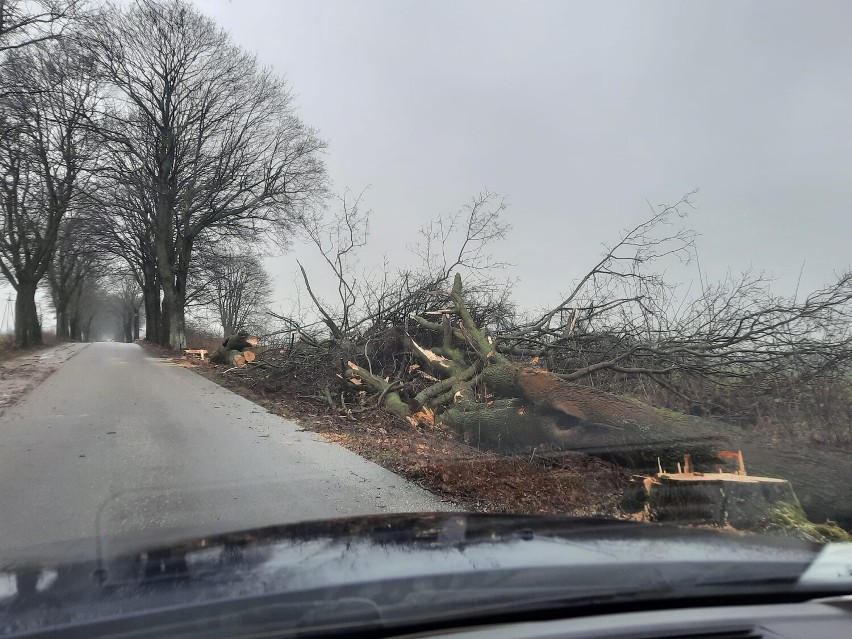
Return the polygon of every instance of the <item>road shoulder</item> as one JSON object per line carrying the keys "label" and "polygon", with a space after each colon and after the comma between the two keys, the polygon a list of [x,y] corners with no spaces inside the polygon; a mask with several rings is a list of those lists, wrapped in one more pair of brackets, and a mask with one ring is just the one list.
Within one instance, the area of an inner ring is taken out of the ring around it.
{"label": "road shoulder", "polygon": [[75,343],[69,342],[58,344],[41,349],[25,352],[0,362],[0,415],[19,402],[37,387],[64,363],[89,345],[85,343]]}

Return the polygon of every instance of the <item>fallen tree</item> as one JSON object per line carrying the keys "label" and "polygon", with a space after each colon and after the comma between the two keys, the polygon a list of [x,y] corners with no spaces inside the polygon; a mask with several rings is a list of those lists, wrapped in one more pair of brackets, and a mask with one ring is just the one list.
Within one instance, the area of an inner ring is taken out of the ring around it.
{"label": "fallen tree", "polygon": [[[475,324],[463,301],[461,277],[457,275],[448,296],[452,307],[446,310],[439,324],[418,316],[412,318],[417,325],[435,333],[440,338],[436,346],[426,347],[407,337],[408,353],[416,360],[415,371],[432,382],[425,387],[381,377],[350,361],[343,372],[346,390],[363,393],[368,387],[377,402],[396,415],[413,418],[423,410],[440,412],[439,419],[472,445],[506,453],[561,450],[578,451],[604,458],[643,472],[651,472],[661,462],[669,465],[689,453],[697,469],[712,472],[719,463],[719,454],[730,449],[743,449],[754,472],[791,481],[808,515],[817,519],[835,516],[844,503],[839,498],[845,486],[852,485],[852,455],[836,449],[807,450],[797,443],[770,442],[739,426],[659,409],[637,400],[573,383],[570,375],[563,375],[526,363],[501,352],[500,345]],[[852,512],[843,521],[852,525]]]}
{"label": "fallen tree", "polygon": [[[404,382],[385,379],[350,361],[343,374],[348,390],[363,391],[365,386],[379,397],[383,406],[396,415],[408,417],[423,409],[442,411],[441,419],[471,442],[506,451],[520,448],[552,446],[615,454],[622,449],[633,455],[647,453],[656,457],[668,446],[673,459],[706,447],[709,457],[715,458],[715,451],[726,448],[731,436],[741,430],[730,426],[699,427],[695,419],[654,408],[636,400],[615,395],[567,381],[558,374],[511,360],[474,322],[463,301],[461,276],[457,275],[449,295],[453,307],[444,314],[440,324],[413,315],[419,326],[440,333],[441,344],[430,348],[422,346],[409,336],[406,341],[421,376],[435,381],[412,394]],[[454,327],[450,320],[451,313],[460,319]]]}
{"label": "fallen tree", "polygon": [[[315,294],[303,269],[301,273],[320,318],[314,324],[280,316],[292,341],[283,356],[260,357],[250,368],[316,386],[310,398],[350,416],[381,408],[411,423],[441,421],[471,445],[504,453],[552,454],[562,450],[582,451],[642,472],[654,471],[660,461],[669,465],[689,453],[698,470],[713,470],[722,451],[743,450],[756,474],[789,479],[808,514],[817,519],[837,515],[840,491],[852,482],[851,454],[836,448],[773,439],[754,431],[750,413],[730,422],[655,407],[627,395],[634,387],[638,396],[649,397],[645,383],[698,406],[697,415],[716,414],[702,398],[689,397],[693,381],[718,389],[735,387],[745,397],[756,397],[775,388],[813,388],[826,379],[843,379],[852,361],[852,273],[843,273],[835,283],[802,299],[774,296],[763,276],[747,274],[712,286],[702,280],[699,295],[680,300],[662,275],[648,270],[650,264],[673,257],[693,258],[694,234],[672,228],[670,220],[689,199],[655,211],[648,220],[626,231],[560,303],[536,317],[518,317],[483,274],[493,262],[481,251],[490,238],[503,238],[507,227],[497,217],[504,207],[486,193],[447,226],[462,230],[459,251],[447,249],[448,233],[425,234],[437,239],[438,249],[426,247],[423,272],[405,271],[399,282],[357,285],[346,261],[367,238],[356,233],[359,217],[346,208],[333,236],[345,238],[321,246],[339,282],[340,304],[336,309]],[[461,270],[474,280],[474,286],[463,291]],[[852,511],[844,514],[846,525],[852,527]],[[385,291],[378,298],[369,291]]]}

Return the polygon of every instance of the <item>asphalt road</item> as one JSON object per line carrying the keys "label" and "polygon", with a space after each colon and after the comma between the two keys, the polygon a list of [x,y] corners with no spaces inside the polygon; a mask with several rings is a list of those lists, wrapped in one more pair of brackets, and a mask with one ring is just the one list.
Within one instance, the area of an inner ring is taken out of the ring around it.
{"label": "asphalt road", "polygon": [[332,443],[169,361],[153,357],[136,344],[96,343],[83,348],[24,399],[0,417],[0,559],[86,557],[138,547],[140,542],[158,543],[191,535],[202,535],[266,525],[355,514],[447,510],[452,507],[388,471]]}

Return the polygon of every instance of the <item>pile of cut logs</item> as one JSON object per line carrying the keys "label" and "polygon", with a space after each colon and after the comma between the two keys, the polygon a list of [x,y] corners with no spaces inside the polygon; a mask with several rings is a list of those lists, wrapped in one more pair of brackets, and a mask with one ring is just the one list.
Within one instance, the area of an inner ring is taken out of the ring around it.
{"label": "pile of cut logs", "polygon": [[235,367],[241,367],[254,361],[259,353],[259,338],[242,332],[226,338],[222,343],[221,349],[220,347],[209,356],[211,362],[229,365]]}

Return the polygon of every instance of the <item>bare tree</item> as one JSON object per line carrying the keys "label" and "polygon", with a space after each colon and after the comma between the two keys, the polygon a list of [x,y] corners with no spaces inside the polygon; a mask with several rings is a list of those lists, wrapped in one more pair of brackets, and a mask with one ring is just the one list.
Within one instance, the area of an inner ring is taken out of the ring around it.
{"label": "bare tree", "polygon": [[130,7],[112,7],[110,18],[93,26],[87,42],[102,64],[105,76],[119,95],[114,102],[104,134],[113,146],[132,158],[142,169],[139,187],[149,191],[153,206],[152,224],[162,302],[161,342],[175,348],[185,347],[185,305],[194,247],[200,237],[232,238],[259,244],[269,233],[285,239],[313,200],[323,192],[325,175],[320,153],[325,144],[296,117],[289,92],[282,80],[258,64],[255,58],[232,44],[225,32],[187,3],[179,0],[138,0]]}
{"label": "bare tree", "polygon": [[90,62],[70,41],[42,43],[11,52],[2,71],[2,83],[32,89],[5,96],[0,103],[0,168],[3,176],[0,193],[2,205],[2,233],[0,237],[0,270],[16,290],[16,343],[21,346],[41,343],[41,332],[34,299],[37,287],[52,263],[61,221],[74,203],[87,167],[94,162],[94,148],[87,126],[99,97]]}
{"label": "bare tree", "polygon": [[72,308],[75,300],[79,299],[83,285],[90,282],[97,268],[104,264],[103,256],[96,245],[92,243],[88,231],[91,227],[91,220],[84,217],[66,216],[60,224],[54,255],[47,271],[47,278],[50,290],[51,298],[56,315],[56,338],[60,340],[69,339],[71,335],[71,318],[69,312]]}
{"label": "bare tree", "polygon": [[256,329],[262,319],[272,291],[271,282],[259,256],[248,254],[215,254],[211,255],[201,255],[199,260],[205,276],[200,283],[205,296],[199,301],[204,305],[214,309],[222,327],[223,335],[227,337],[243,330]]}
{"label": "bare tree", "polygon": [[67,28],[69,23],[79,12],[84,3],[80,0],[0,0],[0,52],[18,49],[31,45],[60,37]]}

